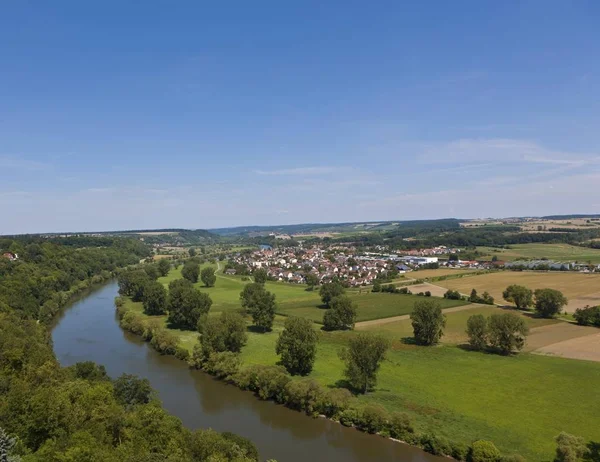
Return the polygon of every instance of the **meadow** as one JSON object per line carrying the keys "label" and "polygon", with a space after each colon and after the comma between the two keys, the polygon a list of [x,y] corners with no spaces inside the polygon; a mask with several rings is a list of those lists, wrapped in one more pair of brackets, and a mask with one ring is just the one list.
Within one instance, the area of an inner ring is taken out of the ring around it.
{"label": "meadow", "polygon": [[[355,397],[359,405],[378,404],[390,411],[400,411],[408,414],[419,432],[427,432],[466,444],[478,439],[486,439],[494,442],[506,454],[519,453],[532,461],[552,461],[555,444],[553,438],[562,431],[582,436],[588,440],[600,441],[600,401],[593,399],[600,384],[600,363],[573,360],[525,353],[512,357],[470,351],[462,346],[466,339],[465,331],[467,318],[474,313],[488,315],[504,312],[503,307],[471,305],[460,311],[448,312],[445,333],[440,346],[422,347],[411,344],[412,328],[409,319],[363,328],[370,332],[382,334],[390,339],[392,346],[381,368],[375,391]],[[325,387],[343,387],[343,364],[337,353],[357,331],[325,332],[315,323],[319,338],[316,362],[309,376]],[[277,294],[280,312],[315,318],[323,312],[317,292],[306,291],[303,286],[269,282],[266,287]],[[358,305],[362,318],[385,317],[387,313],[405,314],[411,311],[410,303],[423,297],[366,292],[348,291]],[[277,364],[279,359],[275,352],[275,344],[286,317],[278,315],[272,331],[264,334],[248,331],[248,342],[241,353],[244,364]],[[198,288],[209,293],[214,301],[211,315],[227,309],[239,309],[239,293],[246,281],[218,273],[216,287],[207,289],[198,284]],[[469,290],[478,278],[491,278],[495,286],[504,286],[506,281],[497,281],[498,274],[512,278],[535,273],[517,273],[507,272],[443,281],[449,284],[468,282]],[[182,346],[191,351],[199,336],[194,331],[174,331],[179,338]],[[565,324],[564,321],[539,319],[520,313],[531,328]],[[167,278],[159,279],[165,284],[181,275],[179,270],[172,270]],[[141,312],[141,304],[128,301],[130,307]],[[166,316],[156,317],[166,322]]]}
{"label": "meadow", "polygon": [[539,259],[546,258],[550,260],[569,262],[577,261],[583,263],[590,262],[593,264],[600,264],[600,249],[596,249],[563,244],[531,243],[533,244],[519,244],[511,245],[509,249],[502,249],[486,247],[478,247],[477,250],[483,254],[482,259],[490,260],[494,255],[500,260],[510,261],[522,259]]}

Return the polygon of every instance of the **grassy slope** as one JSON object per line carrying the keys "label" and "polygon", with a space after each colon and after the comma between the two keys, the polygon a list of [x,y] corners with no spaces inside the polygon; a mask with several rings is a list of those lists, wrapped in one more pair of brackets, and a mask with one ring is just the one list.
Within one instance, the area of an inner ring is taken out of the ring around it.
{"label": "grassy slope", "polygon": [[[419,429],[467,443],[477,439],[490,439],[505,453],[519,452],[531,460],[551,460],[554,447],[553,437],[563,430],[589,439],[600,440],[600,401],[593,399],[600,384],[600,364],[596,363],[525,354],[509,358],[464,350],[450,343],[430,348],[404,344],[401,339],[411,334],[410,325],[406,320],[372,328],[393,340],[393,347],[381,368],[377,390],[357,399],[363,403],[378,403],[393,411],[400,411],[409,413]],[[337,386],[343,378],[343,365],[338,357],[338,351],[355,332],[341,332],[327,333],[319,330],[320,341],[315,366],[310,376],[326,386]],[[265,334],[249,333],[249,342],[242,352],[244,363],[276,364],[275,343],[285,318],[277,316],[273,332]],[[500,309],[492,307],[475,307],[469,310],[448,314],[447,342],[463,341],[462,333],[468,316],[477,312],[487,314]],[[213,290],[216,306],[230,307],[237,298],[240,281],[230,278],[231,287],[220,276]],[[308,301],[316,296],[295,286],[277,287],[279,300],[305,295]],[[182,344],[191,350],[197,336],[194,332],[178,332],[182,339]],[[369,296],[362,294],[355,297],[368,304]],[[532,328],[546,321],[528,320]],[[385,294],[371,294],[395,299],[404,297]],[[234,295],[227,294],[226,287],[235,288]],[[179,277],[173,270],[167,279]]]}
{"label": "grassy slope", "polygon": [[500,260],[535,259],[547,258],[551,260],[562,261],[576,261],[585,262],[590,261],[595,264],[600,263],[600,250],[596,249],[574,246],[566,244],[545,244],[533,243],[531,244],[521,244],[511,245],[509,249],[498,249],[483,247],[478,248],[479,251],[488,254],[481,259],[490,259],[495,255]]}

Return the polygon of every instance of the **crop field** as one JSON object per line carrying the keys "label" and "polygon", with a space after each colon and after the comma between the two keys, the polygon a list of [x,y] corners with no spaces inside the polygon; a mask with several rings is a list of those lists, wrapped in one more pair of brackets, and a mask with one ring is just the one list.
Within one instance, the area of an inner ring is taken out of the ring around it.
{"label": "crop field", "polygon": [[546,258],[551,260],[568,262],[571,261],[587,262],[589,261],[593,264],[600,264],[600,249],[595,249],[564,244],[542,244],[534,243],[532,244],[519,244],[511,245],[509,249],[501,249],[486,247],[478,247],[479,251],[485,254],[481,259],[491,259],[494,255],[500,260],[504,260],[511,261],[521,259],[539,259]]}
{"label": "crop field", "polygon": [[406,278],[420,279],[435,278],[433,277],[448,276],[462,275],[465,276],[474,273],[475,271],[471,269],[438,268],[440,269],[428,269],[413,271],[405,274]]}
{"label": "crop field", "polygon": [[551,288],[561,291],[569,300],[566,310],[573,313],[577,308],[587,305],[600,305],[600,274],[588,274],[573,272],[565,272],[503,271],[498,272],[436,282],[436,285],[456,290],[466,295],[474,288],[480,293],[487,291],[494,297],[497,303],[503,303],[502,292],[508,285],[515,284],[523,285],[533,290],[540,288]]}

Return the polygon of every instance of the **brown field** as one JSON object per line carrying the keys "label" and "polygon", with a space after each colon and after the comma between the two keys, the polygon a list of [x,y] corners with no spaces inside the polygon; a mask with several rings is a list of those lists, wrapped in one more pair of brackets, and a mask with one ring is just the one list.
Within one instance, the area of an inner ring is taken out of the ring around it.
{"label": "brown field", "polygon": [[600,305],[600,274],[589,274],[570,272],[538,272],[528,271],[522,272],[504,271],[495,273],[435,282],[440,286],[456,290],[467,295],[474,288],[480,293],[487,291],[494,297],[497,303],[503,303],[502,292],[508,285],[517,284],[526,286],[533,290],[540,288],[553,288],[561,291],[570,300],[565,310],[573,312],[578,308],[588,305]]}
{"label": "brown field", "polygon": [[465,275],[475,272],[477,270],[469,269],[440,268],[438,269],[430,269],[420,270],[404,273],[407,278],[419,279],[423,279],[443,276],[454,275],[460,274]]}
{"label": "brown field", "polygon": [[421,284],[417,284],[408,286],[409,290],[414,294],[418,294],[419,292],[423,292],[430,291],[433,297],[443,297],[447,290],[444,288],[437,285],[426,283]]}
{"label": "brown field", "polygon": [[535,353],[582,360],[600,361],[600,332],[595,328],[596,333],[566,340],[543,347],[535,351]]}

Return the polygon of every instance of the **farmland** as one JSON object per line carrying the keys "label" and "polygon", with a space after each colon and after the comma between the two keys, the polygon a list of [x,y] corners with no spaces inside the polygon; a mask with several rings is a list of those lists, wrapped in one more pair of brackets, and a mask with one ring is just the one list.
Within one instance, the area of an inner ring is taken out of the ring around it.
{"label": "farmland", "polygon": [[531,289],[546,288],[551,288],[559,290],[570,300],[566,310],[572,313],[576,308],[591,305],[600,304],[600,274],[588,274],[572,272],[543,272],[525,271],[521,272],[505,271],[480,275],[472,276],[456,279],[451,279],[437,282],[436,284],[445,288],[457,290],[462,293],[467,294],[474,288],[479,292],[487,291],[496,299],[497,303],[502,303],[502,292],[508,285],[517,284],[526,286]]}
{"label": "farmland", "polygon": [[517,244],[511,245],[509,249],[505,249],[486,247],[478,247],[478,251],[483,254],[482,259],[491,259],[494,255],[500,260],[505,260],[510,261],[522,259],[539,259],[546,258],[550,260],[569,262],[590,262],[593,264],[600,264],[600,249],[597,249],[575,246],[567,244]]}

